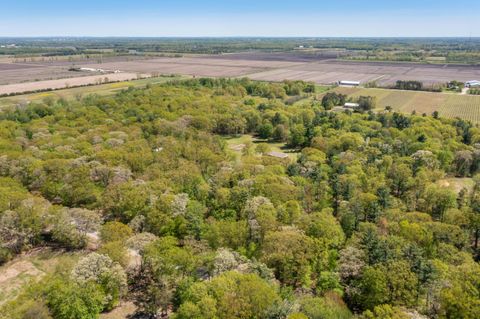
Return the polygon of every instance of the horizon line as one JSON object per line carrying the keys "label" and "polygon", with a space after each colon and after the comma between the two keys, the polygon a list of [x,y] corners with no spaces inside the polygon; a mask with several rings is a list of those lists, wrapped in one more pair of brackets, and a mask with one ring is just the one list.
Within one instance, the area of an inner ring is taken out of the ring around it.
{"label": "horizon line", "polygon": [[429,39],[437,39],[448,38],[453,39],[457,38],[472,39],[480,39],[480,35],[476,36],[457,35],[453,36],[424,36],[426,35],[412,36],[403,35],[395,36],[368,36],[364,35],[360,36],[344,36],[340,35],[334,36],[322,36],[318,35],[312,36],[305,35],[291,36],[247,35],[228,35],[210,36],[206,35],[204,36],[182,35],[160,35],[156,36],[142,35],[0,35],[0,39],[9,38],[140,38],[163,39],[173,38],[194,39],[200,39],[211,38],[215,39],[244,38],[253,38],[276,39],[322,39],[326,38],[331,39],[381,39],[404,38],[409,38],[414,39],[418,38]]}

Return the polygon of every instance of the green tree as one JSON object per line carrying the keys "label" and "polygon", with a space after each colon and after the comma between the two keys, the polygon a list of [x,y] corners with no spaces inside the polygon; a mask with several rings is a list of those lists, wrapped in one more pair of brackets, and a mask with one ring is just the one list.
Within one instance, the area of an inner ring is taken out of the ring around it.
{"label": "green tree", "polygon": [[368,96],[360,96],[358,99],[359,108],[363,111],[367,111],[375,109],[377,101],[376,102],[376,97]]}
{"label": "green tree", "polygon": [[272,137],[273,131],[273,127],[271,123],[266,123],[262,125],[261,125],[258,131],[259,137],[263,139],[268,139]]}
{"label": "green tree", "polygon": [[129,226],[120,222],[112,221],[106,223],[101,227],[100,234],[101,239],[104,243],[111,242],[119,241],[124,242],[133,235],[133,231]]}
{"label": "green tree", "polygon": [[266,236],[263,247],[263,255],[262,260],[270,267],[274,269],[276,278],[280,280],[283,284],[295,287],[307,287],[311,285],[312,265],[314,243],[312,239],[296,230],[291,229],[268,233]]}
{"label": "green tree", "polygon": [[300,147],[304,145],[306,141],[305,137],[306,131],[305,127],[302,124],[298,124],[290,128],[290,134],[289,145],[292,147]]}
{"label": "green tree", "polygon": [[431,214],[435,218],[443,221],[444,217],[446,211],[451,208],[455,208],[457,204],[456,202],[457,196],[453,191],[447,188],[433,184],[426,188],[424,198],[427,212]]}
{"label": "green tree", "polygon": [[352,314],[340,298],[334,294],[331,294],[323,298],[313,297],[308,297],[300,301],[300,308],[301,312],[311,319],[347,319],[352,318]]}
{"label": "green tree", "polygon": [[47,293],[47,303],[54,317],[54,318],[65,319],[91,319],[98,318],[98,316],[104,308],[103,304],[105,299],[105,296],[102,289],[96,284],[92,282],[89,282],[81,286],[72,282],[71,282],[58,279],[50,283]]}
{"label": "green tree", "polygon": [[102,255],[96,253],[92,253],[79,260],[79,261],[70,274],[73,281],[82,286],[88,285],[90,282],[97,283],[103,291],[105,295],[104,305],[104,309],[110,310],[116,306],[122,296],[126,293],[127,283],[126,275],[122,267],[118,263],[114,263],[108,256]]}
{"label": "green tree", "polygon": [[268,313],[280,300],[275,287],[253,274],[241,274],[237,272],[227,272],[206,282],[201,282],[193,284],[187,291],[177,312],[177,318],[191,318],[192,313],[197,318],[241,319],[256,318],[268,318]]}

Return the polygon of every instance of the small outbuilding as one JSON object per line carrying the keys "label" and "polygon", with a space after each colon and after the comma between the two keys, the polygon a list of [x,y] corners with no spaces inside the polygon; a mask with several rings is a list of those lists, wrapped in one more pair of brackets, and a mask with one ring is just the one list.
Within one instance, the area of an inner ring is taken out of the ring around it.
{"label": "small outbuilding", "polygon": [[347,109],[351,109],[355,110],[355,109],[359,108],[359,104],[358,103],[354,103],[348,102],[344,104],[344,108]]}
{"label": "small outbuilding", "polygon": [[470,88],[476,88],[480,87],[480,81],[476,80],[471,80],[473,81],[468,81],[465,83],[465,87]]}
{"label": "small outbuilding", "polygon": [[339,85],[344,86],[359,86],[360,84],[360,82],[356,81],[351,81],[341,80],[343,81],[339,81]]}

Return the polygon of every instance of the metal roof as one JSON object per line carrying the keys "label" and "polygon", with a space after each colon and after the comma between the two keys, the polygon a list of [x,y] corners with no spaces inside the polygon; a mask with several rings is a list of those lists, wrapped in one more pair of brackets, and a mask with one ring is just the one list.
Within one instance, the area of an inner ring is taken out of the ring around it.
{"label": "metal roof", "polygon": [[344,107],[359,107],[359,104],[357,103],[346,103],[345,102]]}
{"label": "metal roof", "polygon": [[347,84],[358,85],[361,83],[358,81],[351,81],[343,80],[339,82],[342,84]]}

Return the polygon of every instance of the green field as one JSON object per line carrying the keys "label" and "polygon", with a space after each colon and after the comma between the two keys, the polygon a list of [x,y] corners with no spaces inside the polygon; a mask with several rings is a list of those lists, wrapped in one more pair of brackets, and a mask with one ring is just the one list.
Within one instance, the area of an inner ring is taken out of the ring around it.
{"label": "green field", "polygon": [[440,93],[394,90],[371,88],[352,88],[341,87],[334,89],[335,92],[345,94],[350,97],[355,98],[359,96],[375,96],[377,99],[377,109],[381,110],[390,105],[395,110],[400,112],[409,113],[416,111],[418,115],[425,113],[430,115],[435,111],[439,112],[440,116],[451,118],[459,117],[476,123],[480,123],[480,96],[466,95],[451,93]]}
{"label": "green field", "polygon": [[112,95],[130,87],[134,87],[139,88],[144,87],[149,84],[155,84],[164,83],[168,81],[181,79],[188,77],[184,76],[171,77],[168,76],[164,77],[158,77],[129,81],[118,82],[98,85],[80,87],[43,92],[37,93],[18,95],[0,98],[0,107],[11,106],[21,103],[25,103],[44,100],[43,99],[51,97],[56,99],[58,98],[71,99],[79,97],[83,97],[90,94],[96,94],[106,96]]}

